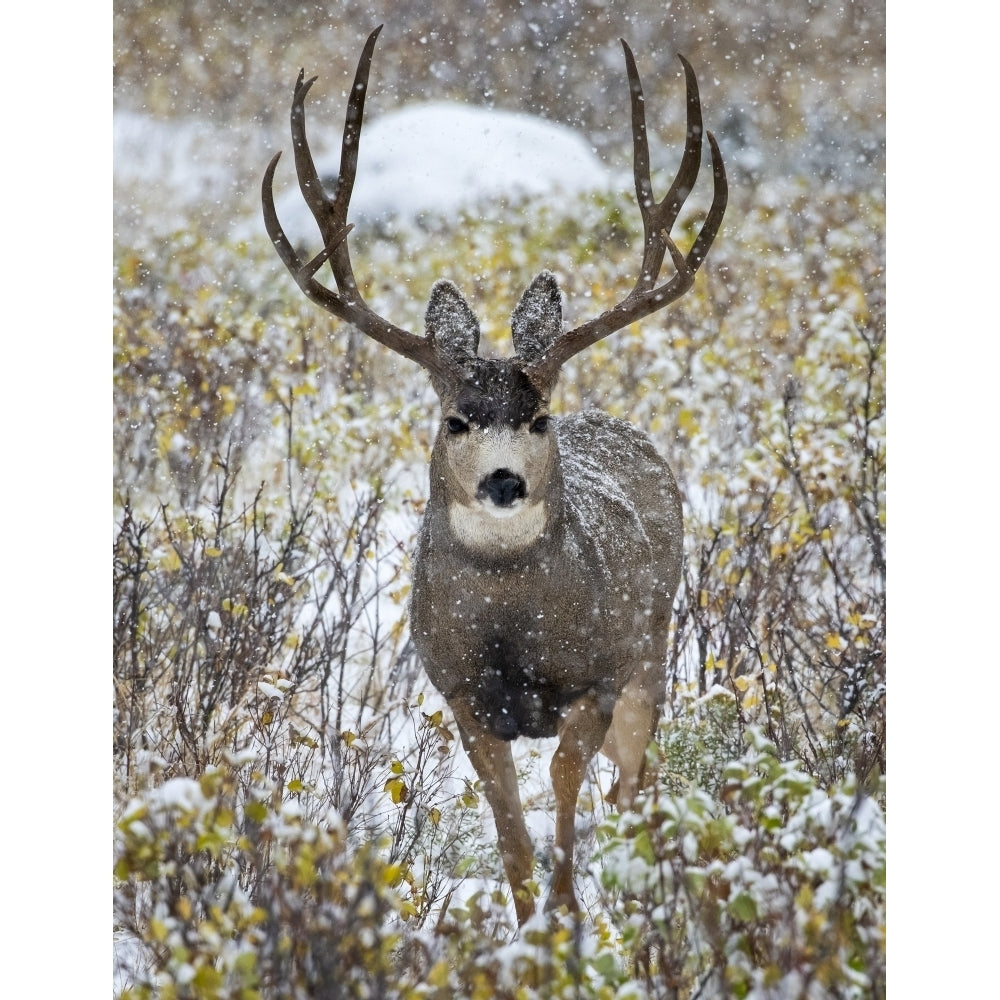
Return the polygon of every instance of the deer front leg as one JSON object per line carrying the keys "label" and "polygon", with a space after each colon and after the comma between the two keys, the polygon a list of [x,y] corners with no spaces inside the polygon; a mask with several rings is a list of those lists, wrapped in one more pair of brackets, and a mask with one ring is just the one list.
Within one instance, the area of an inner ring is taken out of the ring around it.
{"label": "deer front leg", "polygon": [[467,702],[456,700],[450,704],[468,757],[483,786],[484,793],[492,810],[497,830],[499,850],[512,891],[518,924],[523,924],[535,913],[534,900],[524,883],[533,877],[534,853],[525,822],[510,743],[496,737],[476,719]]}
{"label": "deer front leg", "polygon": [[565,904],[573,912],[579,909],[573,886],[573,858],[575,842],[575,822],[578,797],[587,768],[603,742],[611,721],[614,701],[610,696],[591,692],[574,702],[566,714],[559,728],[560,741],[551,763],[550,770],[556,801],[555,854],[551,890],[544,909],[551,910]]}

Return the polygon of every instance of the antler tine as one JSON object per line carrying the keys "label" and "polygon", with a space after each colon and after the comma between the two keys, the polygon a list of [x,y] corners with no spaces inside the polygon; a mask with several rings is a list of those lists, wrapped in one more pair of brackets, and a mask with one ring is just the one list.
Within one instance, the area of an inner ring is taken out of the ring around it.
{"label": "antler tine", "polygon": [[331,250],[331,266],[339,291],[349,300],[360,299],[347,245],[342,241],[334,247],[334,238],[347,225],[347,215],[356,176],[361,128],[374,47],[383,26],[379,25],[370,33],[363,48],[349,97],[342,142],[340,165],[335,196],[332,202],[322,187],[306,135],[304,101],[316,77],[304,82],[304,72],[300,70],[294,92],[291,113],[291,127],[296,168],[301,192],[319,227],[325,247]]}
{"label": "antler tine", "polygon": [[713,133],[710,131],[706,133],[711,150],[713,170],[714,188],[713,200],[709,213],[695,242],[688,255],[687,259],[693,270],[697,271],[707,254],[720,228],[728,202],[728,182],[720,149]]}
{"label": "antler tine", "polygon": [[[623,301],[594,319],[562,335],[547,355],[536,367],[543,376],[551,378],[568,359],[604,337],[666,306],[688,291],[719,229],[728,201],[728,185],[721,153],[713,134],[707,133],[712,154],[714,184],[713,203],[693,246],[685,257],[670,237],[670,230],[697,180],[701,159],[703,124],[697,80],[692,68],[684,56],[679,56],[684,69],[686,85],[687,123],[684,153],[676,175],[665,197],[659,202],[655,201],[652,191],[643,91],[632,51],[622,38],[630,91],[635,191],[644,227],[644,247],[641,268],[633,289]],[[676,271],[666,284],[656,285],[664,256],[668,251]]]}
{"label": "antler tine", "polygon": [[[395,349],[388,339],[394,331],[418,341],[422,340],[379,319],[364,303],[349,303],[315,280],[314,274],[344,241],[353,226],[349,225],[332,235],[330,242],[319,255],[304,265],[280,225],[274,204],[273,191],[273,176],[281,155],[279,151],[272,159],[266,169],[262,185],[262,203],[266,230],[281,259],[305,295],[313,302],[342,319],[353,323],[377,340]],[[383,329],[379,331],[372,323],[373,319],[382,323]]]}
{"label": "antler tine", "polygon": [[627,43],[622,39],[630,90],[634,159],[634,176],[636,195],[644,225],[644,255],[636,289],[652,288],[661,268],[670,230],[688,195],[695,185],[700,168],[703,125],[696,76],[684,56],[679,56],[685,71],[687,94],[687,124],[684,154],[678,171],[665,197],[657,204],[652,192],[645,113],[645,101],[633,53]]}
{"label": "antler tine", "polygon": [[319,268],[345,240],[353,225],[344,226],[339,233],[332,234],[329,242],[321,253],[304,265],[280,225],[275,208],[273,194],[273,177],[281,155],[280,151],[273,156],[266,169],[262,184],[262,205],[266,230],[281,259],[301,289],[312,301],[341,318],[347,319],[348,305],[333,292],[315,280],[314,275]]}
{"label": "antler tine", "polygon": [[[273,157],[264,174],[261,191],[265,228],[281,259],[307,297],[326,311],[352,324],[381,344],[419,364],[433,374],[443,373],[443,365],[431,342],[399,327],[377,315],[365,302],[357,286],[350,260],[347,237],[353,226],[346,221],[355,179],[365,96],[375,42],[382,28],[380,24],[368,37],[360,59],[349,99],[342,146],[341,165],[336,194],[332,200],[323,190],[306,136],[304,101],[315,79],[304,80],[304,73],[300,70],[293,95],[291,125],[297,175],[301,192],[319,226],[324,246],[322,251],[306,263],[302,262],[280,225],[274,205],[273,180],[280,153]],[[316,281],[315,274],[328,259],[337,285],[337,293]]]}

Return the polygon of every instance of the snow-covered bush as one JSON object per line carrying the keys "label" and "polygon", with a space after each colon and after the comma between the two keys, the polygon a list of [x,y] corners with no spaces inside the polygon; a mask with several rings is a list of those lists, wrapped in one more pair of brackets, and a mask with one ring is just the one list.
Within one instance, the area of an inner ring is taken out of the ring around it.
{"label": "snow-covered bush", "polygon": [[392,924],[406,902],[397,890],[406,868],[388,863],[376,842],[349,852],[347,826],[335,809],[317,818],[306,817],[296,797],[284,797],[285,790],[244,766],[208,770],[200,779],[174,778],[128,804],[118,825],[116,872],[122,881],[115,897],[119,920],[130,914],[134,935],[144,946],[134,958],[134,983],[126,995],[141,997],[253,998],[268,994],[302,998],[387,995],[380,984],[397,978],[389,957],[400,936]]}
{"label": "snow-covered bush", "polygon": [[[322,812],[300,783],[271,781],[240,755],[196,778],[172,778],[127,803],[118,822],[115,853],[116,914],[127,956],[118,970],[131,981],[123,996],[212,998],[305,997],[635,998],[688,997],[784,998],[871,997],[885,994],[885,824],[879,807],[850,783],[825,790],[792,762],[782,762],[758,731],[750,729],[741,755],[725,764],[719,796],[693,786],[680,795],[662,789],[637,812],[608,818],[599,831],[600,846],[591,864],[604,893],[584,920],[539,915],[512,938],[505,895],[483,888],[440,910],[425,907],[428,874],[446,855],[440,844],[423,855],[423,864],[400,858],[391,835],[359,840],[352,832],[352,820],[330,806]],[[381,790],[394,800],[406,797],[393,782],[394,768]],[[445,825],[437,808],[428,811],[427,827]],[[474,866],[468,858],[453,870],[460,876]],[[430,721],[431,742],[440,738],[439,723]]]}
{"label": "snow-covered bush", "polygon": [[651,997],[702,996],[760,999],[854,997],[860,1000],[884,994],[885,908],[885,823],[880,807],[851,781],[825,790],[795,762],[782,761],[757,729],[748,729],[745,752],[725,767],[718,796],[696,786],[679,795],[663,791],[645,800],[640,812],[610,819],[601,829],[603,844],[596,858],[604,887],[622,896],[622,905],[610,910],[635,963],[635,973]]}

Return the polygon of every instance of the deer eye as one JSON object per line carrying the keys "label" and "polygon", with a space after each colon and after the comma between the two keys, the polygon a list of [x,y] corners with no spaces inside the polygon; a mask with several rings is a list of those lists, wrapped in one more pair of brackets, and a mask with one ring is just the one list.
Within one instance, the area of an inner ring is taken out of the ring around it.
{"label": "deer eye", "polygon": [[538,417],[530,424],[530,432],[540,434],[545,433],[548,428],[549,420],[548,415]]}
{"label": "deer eye", "polygon": [[446,423],[446,428],[449,434],[457,435],[469,432],[469,426],[467,422],[458,417],[452,416],[447,418]]}

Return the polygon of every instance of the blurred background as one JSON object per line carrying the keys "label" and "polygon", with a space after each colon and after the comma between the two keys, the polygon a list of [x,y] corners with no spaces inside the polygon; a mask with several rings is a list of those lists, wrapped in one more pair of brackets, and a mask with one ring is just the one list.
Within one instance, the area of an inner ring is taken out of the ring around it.
{"label": "blurred background", "polygon": [[[342,0],[329,4],[251,0],[157,0],[136,4],[116,0],[114,50],[116,129],[116,235],[127,244],[156,221],[165,187],[175,196],[171,211],[197,204],[203,227],[226,227],[235,216],[256,211],[259,176],[272,151],[287,147],[287,115],[292,85],[300,67],[320,78],[310,97],[310,114],[334,124],[326,138],[338,143],[346,95],[364,39],[376,24],[386,23],[378,44],[366,113],[369,122],[388,111],[420,101],[448,99],[479,106],[534,113],[579,130],[602,158],[616,165],[630,162],[627,90],[619,38],[626,38],[636,55],[657,137],[670,145],[683,139],[677,52],[686,55],[698,73],[707,120],[724,150],[736,201],[760,179],[799,175],[869,190],[885,187],[885,10],[878,0],[772,2],[768,0],[673,0],[572,0],[439,3]],[[151,191],[150,172],[161,174]]]}

